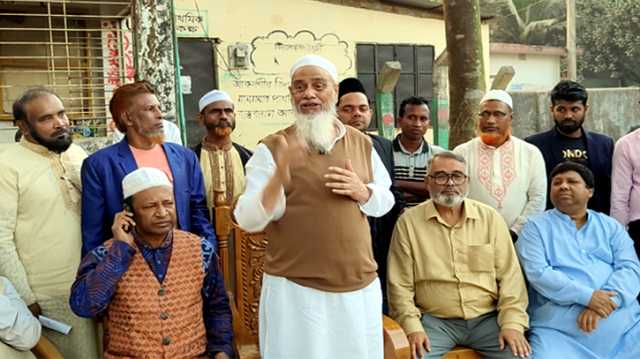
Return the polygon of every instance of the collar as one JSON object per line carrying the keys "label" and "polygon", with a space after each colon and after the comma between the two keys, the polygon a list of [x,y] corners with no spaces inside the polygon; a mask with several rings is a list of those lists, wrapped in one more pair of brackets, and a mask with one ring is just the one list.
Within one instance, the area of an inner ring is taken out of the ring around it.
{"label": "collar", "polygon": [[346,128],[344,124],[340,121],[338,119],[334,119],[334,124],[337,130],[337,135],[333,142],[332,147],[341,139],[346,135]]}
{"label": "collar", "polygon": [[481,149],[486,150],[493,151],[498,150],[502,148],[509,148],[513,143],[513,135],[510,135],[508,139],[501,145],[497,147],[485,144],[480,137],[477,137],[480,145]]}
{"label": "collar", "polygon": [[[463,223],[467,219],[478,219],[480,218],[478,210],[472,200],[465,198],[462,205],[463,207],[463,213],[462,215],[463,219]],[[440,223],[445,223],[440,216],[439,212],[438,212],[432,199],[425,201],[424,210],[425,219],[430,220],[428,219],[437,218]]]}
{"label": "collar", "polygon": [[24,147],[36,153],[46,157],[58,157],[62,155],[62,153],[58,153],[51,151],[45,147],[39,144],[31,142],[22,137],[19,143]]}
{"label": "collar", "polygon": [[581,137],[577,138],[570,137],[563,134],[556,128],[558,127],[554,125],[553,129],[552,130],[554,134],[558,137],[563,139],[567,139],[576,140],[585,139],[588,137],[588,133],[584,128],[583,126],[580,127],[581,135]]}
{"label": "collar", "polygon": [[173,241],[173,230],[169,231],[165,237],[164,241],[163,242],[159,247],[155,248],[154,248],[143,242],[137,230],[134,230],[133,233],[134,240],[137,246],[141,249],[152,250],[165,249],[171,246]]}
{"label": "collar", "polygon": [[230,141],[226,144],[222,146],[219,146],[213,143],[209,142],[206,141],[206,136],[204,136],[201,142],[202,148],[202,149],[210,151],[214,151],[219,150],[227,151],[231,149],[232,147],[232,142]]}
{"label": "collar", "polygon": [[392,143],[393,149],[396,152],[402,152],[407,154],[410,155],[418,153],[424,154],[425,153],[429,153],[430,151],[430,147],[427,141],[423,138],[423,140],[420,146],[417,150],[417,151],[412,153],[405,149],[402,145],[399,139],[401,134],[398,134],[394,139]]}
{"label": "collar", "polygon": [[[562,212],[556,208],[554,208],[550,210],[550,212],[564,222],[573,225],[575,229],[575,223],[571,217],[567,214],[563,212]],[[586,216],[587,214],[587,220],[585,221],[585,225],[586,225],[590,222],[592,217],[593,217],[590,209],[587,209]]]}

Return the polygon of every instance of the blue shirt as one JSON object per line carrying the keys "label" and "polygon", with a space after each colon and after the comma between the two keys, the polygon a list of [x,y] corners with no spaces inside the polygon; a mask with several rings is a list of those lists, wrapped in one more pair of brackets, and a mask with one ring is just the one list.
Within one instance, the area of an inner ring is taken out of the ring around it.
{"label": "blue shirt", "polygon": [[[127,271],[135,253],[135,249],[125,242],[114,240],[109,250],[103,244],[95,248],[84,257],[80,265],[77,276],[71,290],[70,305],[74,313],[82,317],[93,318],[103,315],[107,309],[116,290],[117,283]],[[203,269],[205,276],[202,290],[203,302],[203,316],[207,338],[207,353],[212,357],[219,352],[224,352],[233,357],[231,313],[222,275],[219,269],[217,257],[212,244],[207,240],[201,238]],[[165,279],[171,257],[173,240],[169,234],[164,243],[159,248],[153,248],[144,244],[136,237],[136,245],[139,251],[160,283]]]}
{"label": "blue shirt", "polygon": [[[531,332],[537,336],[565,334],[580,344],[580,351],[589,348],[596,357],[615,357],[615,353],[626,349],[619,346],[624,336],[635,326],[640,330],[640,306],[636,299],[640,290],[640,265],[632,241],[622,226],[614,219],[602,213],[588,210],[586,222],[578,229],[570,217],[555,208],[530,218],[523,229],[515,246],[529,284],[529,307]],[[588,304],[595,290],[615,291],[617,295],[611,298],[618,304],[618,308],[607,318],[599,321],[597,329],[589,334],[582,332],[577,325],[578,317]],[[571,357],[582,357],[572,350],[568,340],[565,351]]]}

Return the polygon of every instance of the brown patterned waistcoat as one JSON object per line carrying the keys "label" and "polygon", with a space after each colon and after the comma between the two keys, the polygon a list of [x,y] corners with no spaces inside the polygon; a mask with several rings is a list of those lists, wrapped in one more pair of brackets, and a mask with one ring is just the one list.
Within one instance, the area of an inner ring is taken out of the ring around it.
{"label": "brown patterned waistcoat", "polygon": [[[178,230],[174,230],[172,254],[164,281],[160,284],[137,248],[130,266],[119,282],[105,319],[104,359],[115,358],[194,358],[202,356],[206,353],[206,338],[203,317],[203,304],[201,292],[204,278],[200,239],[195,235]],[[109,240],[106,245],[111,246]]]}

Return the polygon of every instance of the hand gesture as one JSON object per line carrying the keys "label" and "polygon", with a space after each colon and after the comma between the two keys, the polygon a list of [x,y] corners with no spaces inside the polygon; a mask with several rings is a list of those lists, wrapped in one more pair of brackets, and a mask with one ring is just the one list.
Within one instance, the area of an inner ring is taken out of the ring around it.
{"label": "hand gesture", "polygon": [[133,235],[131,233],[136,224],[132,217],[133,215],[132,213],[127,211],[128,210],[124,210],[115,214],[114,218],[114,222],[111,229],[114,236],[114,240],[122,241],[133,247],[134,241]]}
{"label": "hand gesture", "polygon": [[612,291],[595,290],[592,295],[590,302],[588,303],[588,307],[594,311],[602,317],[606,317],[614,311],[618,307],[610,298],[617,295],[617,293]]}
{"label": "hand gesture", "polygon": [[307,151],[307,147],[305,143],[300,140],[295,139],[292,141],[288,141],[284,135],[278,134],[269,135],[273,141],[274,145],[272,152],[276,166],[276,170],[275,174],[280,180],[283,185],[287,185],[291,180],[290,169],[291,165],[301,163]]}
{"label": "hand gesture", "polygon": [[531,353],[531,349],[530,345],[522,333],[516,330],[512,329],[502,329],[500,333],[498,339],[501,352],[507,344],[514,356],[518,356],[522,358],[528,357]]}
{"label": "hand gesture", "polygon": [[408,335],[407,338],[410,345],[411,352],[412,354],[412,358],[416,359],[420,359],[424,356],[424,351],[430,352],[431,350],[430,340],[425,332],[415,332]]}
{"label": "hand gesture", "polygon": [[323,176],[329,181],[325,185],[330,188],[333,193],[349,197],[361,204],[367,203],[371,195],[370,189],[363,183],[354,171],[350,160],[346,159],[345,168],[335,167],[333,166],[329,167],[329,173]]}
{"label": "hand gesture", "polygon": [[578,318],[577,323],[579,328],[583,331],[587,333],[591,333],[593,331],[597,328],[598,321],[604,318],[596,312],[589,308],[585,308]]}

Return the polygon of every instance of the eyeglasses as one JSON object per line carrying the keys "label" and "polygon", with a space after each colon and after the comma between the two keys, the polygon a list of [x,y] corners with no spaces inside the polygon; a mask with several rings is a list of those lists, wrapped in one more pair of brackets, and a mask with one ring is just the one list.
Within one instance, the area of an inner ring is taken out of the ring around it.
{"label": "eyeglasses", "polygon": [[429,175],[428,177],[432,178],[435,183],[439,185],[445,185],[452,181],[454,185],[459,185],[465,182],[467,176],[460,172],[454,172],[452,173],[438,173],[434,175]]}
{"label": "eyeglasses", "polygon": [[478,117],[482,118],[483,119],[488,119],[492,117],[493,117],[500,120],[501,119],[505,118],[508,114],[505,113],[500,111],[494,111],[492,112],[488,111],[484,111],[479,113],[478,112]]}

